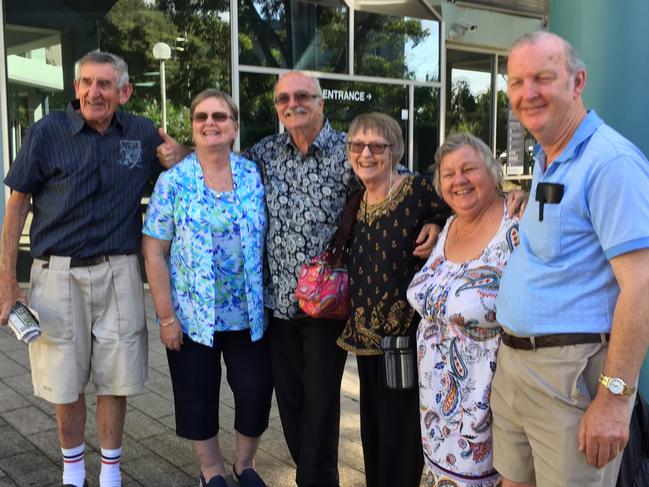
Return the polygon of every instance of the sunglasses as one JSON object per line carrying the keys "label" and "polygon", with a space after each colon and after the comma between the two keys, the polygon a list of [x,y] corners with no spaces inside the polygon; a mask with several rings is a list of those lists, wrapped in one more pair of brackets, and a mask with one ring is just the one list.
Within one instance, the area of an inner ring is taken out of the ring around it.
{"label": "sunglasses", "polygon": [[347,146],[350,153],[358,154],[362,153],[366,146],[368,147],[371,154],[374,155],[380,155],[384,153],[387,148],[391,148],[394,146],[391,144],[377,143],[373,143],[367,144],[359,142],[347,142]]}
{"label": "sunglasses", "polygon": [[321,95],[304,92],[300,91],[291,95],[287,93],[281,93],[277,95],[274,99],[274,103],[277,105],[285,105],[289,103],[291,96],[299,104],[303,104],[308,102],[313,99],[319,98]]}
{"label": "sunglasses", "polygon": [[209,117],[215,122],[224,122],[229,119],[235,120],[231,115],[224,112],[214,112],[210,114],[203,112],[197,112],[192,115],[191,120],[198,123],[203,123],[207,121]]}

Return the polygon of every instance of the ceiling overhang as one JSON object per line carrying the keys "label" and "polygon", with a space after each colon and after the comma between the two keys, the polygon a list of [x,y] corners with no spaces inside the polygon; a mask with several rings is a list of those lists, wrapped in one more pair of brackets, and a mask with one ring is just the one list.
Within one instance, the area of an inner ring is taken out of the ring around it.
{"label": "ceiling overhang", "polygon": [[436,2],[429,0],[345,0],[346,4],[351,8],[355,10],[402,17],[409,17],[433,20],[439,20],[439,16],[433,5]]}

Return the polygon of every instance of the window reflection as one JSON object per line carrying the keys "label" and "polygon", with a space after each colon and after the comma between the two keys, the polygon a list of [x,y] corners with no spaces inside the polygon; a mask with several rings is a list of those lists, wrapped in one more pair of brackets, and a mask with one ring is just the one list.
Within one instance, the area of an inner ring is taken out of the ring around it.
{"label": "window reflection", "polygon": [[347,9],[342,1],[332,0],[309,1],[283,0],[262,1],[258,0],[238,0],[239,22],[240,64],[333,72],[347,72]]}
{"label": "window reflection", "polygon": [[507,57],[503,56],[498,56],[498,67],[496,77],[497,98],[496,117],[497,122],[496,151],[496,157],[502,161],[506,160],[507,144],[507,125],[508,111],[507,84]]}
{"label": "window reflection", "polygon": [[439,89],[430,87],[415,87],[414,110],[414,128],[413,167],[415,171],[422,172],[428,172],[434,162],[434,154],[439,145]]}
{"label": "window reflection", "polygon": [[272,91],[277,77],[272,75],[240,73],[240,112],[241,116],[240,135],[240,146],[243,150],[253,145],[265,136],[277,133],[278,129],[278,121],[273,102],[273,96]]}
{"label": "window reflection", "polygon": [[[11,159],[15,158],[28,127],[52,111],[65,109],[65,96],[63,96],[65,83],[62,56],[61,33],[56,29],[22,25],[10,24],[5,27],[7,42],[8,104],[9,108],[10,148]],[[7,19],[11,23],[11,12],[7,11]],[[71,83],[72,77],[66,79]]]}
{"label": "window reflection", "polygon": [[437,21],[397,17],[365,12],[355,12],[355,25],[354,68],[356,74],[363,75],[431,81],[439,81],[439,25]]}
{"label": "window reflection", "polygon": [[491,76],[492,55],[487,54],[450,50],[447,51],[447,94],[446,133],[461,132],[468,132],[480,138],[488,145],[492,145],[491,134],[492,121]]}
{"label": "window reflection", "polygon": [[129,112],[142,115],[153,120],[156,125],[161,126],[159,62],[153,57],[152,48],[157,42],[166,42],[172,49],[172,58],[165,62],[167,124],[169,133],[184,143],[191,143],[191,125],[189,121],[189,107],[194,96],[205,88],[217,88],[230,93],[230,34],[229,11],[226,4],[221,10],[213,8],[215,2],[205,0],[193,2],[193,6],[189,7],[188,2],[179,0],[162,0],[155,3],[142,0],[118,0],[100,24],[100,49],[119,54],[127,61],[134,90],[126,108]]}
{"label": "window reflection", "polygon": [[[533,137],[524,127],[520,126],[523,136],[521,142],[520,137],[510,137],[508,123],[510,117],[514,119],[516,123],[520,123],[511,111],[506,94],[507,88],[507,57],[499,57],[497,76],[498,97],[497,118],[497,156],[502,163],[505,170],[505,175],[514,177],[531,174],[533,165],[533,147],[536,142]],[[514,167],[508,163],[508,152],[510,143],[514,143],[518,145],[517,149],[523,154],[523,162],[522,166]]]}
{"label": "window reflection", "polygon": [[320,80],[323,91],[324,103],[324,113],[334,128],[346,132],[351,121],[356,115],[370,111],[381,111],[391,116],[400,123],[407,145],[407,120],[402,119],[402,110],[406,110],[408,105],[407,87],[398,85],[330,80]]}

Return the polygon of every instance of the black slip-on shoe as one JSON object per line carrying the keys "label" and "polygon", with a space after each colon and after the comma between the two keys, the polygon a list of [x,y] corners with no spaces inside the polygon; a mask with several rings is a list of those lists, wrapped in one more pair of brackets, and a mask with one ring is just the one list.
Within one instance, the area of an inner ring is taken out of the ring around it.
{"label": "black slip-on shoe", "polygon": [[199,487],[228,487],[225,479],[222,475],[217,475],[211,478],[209,482],[206,482],[204,477],[201,472],[199,479]]}
{"label": "black slip-on shoe", "polygon": [[233,466],[233,472],[235,477],[238,481],[240,487],[268,487],[266,483],[265,483],[254,469],[250,467],[245,468],[238,476]]}

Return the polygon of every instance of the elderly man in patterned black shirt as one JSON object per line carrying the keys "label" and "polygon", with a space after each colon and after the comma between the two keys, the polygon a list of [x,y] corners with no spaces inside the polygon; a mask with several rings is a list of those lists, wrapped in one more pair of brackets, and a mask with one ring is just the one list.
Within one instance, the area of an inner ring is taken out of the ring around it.
{"label": "elderly man in patterned black shirt", "polygon": [[120,461],[127,395],[142,392],[147,374],[147,339],[142,280],[136,255],[140,246],[142,222],[140,200],[150,174],[159,167],[155,152],[162,139],[150,120],[116,111],[132,94],[126,63],[110,53],[92,52],[81,58],[75,82],[76,98],[64,112],[49,114],[31,127],[5,181],[13,191],[8,201],[2,232],[2,246],[0,256],[0,323],[5,325],[11,308],[17,300],[27,303],[27,297],[16,281],[16,262],[20,237],[32,200],[33,218],[30,231],[32,263],[29,303],[40,313],[42,336],[29,346],[34,391],[36,395],[54,403],[64,464],[63,483],[68,486],[85,486],[84,439],[86,416],[85,387],[91,377],[97,394],[97,427],[101,452],[100,487],[121,486]]}
{"label": "elderly man in patterned black shirt", "polygon": [[339,486],[338,451],[340,408],[340,386],[347,353],[335,345],[345,321],[310,318],[299,312],[295,292],[300,266],[324,250],[336,228],[353,181],[351,166],[346,161],[345,134],[333,129],[323,115],[323,98],[318,79],[296,72],[289,72],[280,77],[275,87],[274,98],[277,113],[287,132],[264,138],[246,152],[247,157],[260,162],[264,172],[269,223],[267,238],[267,260],[270,272],[270,282],[266,290],[266,305],[272,312],[269,332],[274,382],[281,421],[289,450],[297,466],[296,483],[300,486]]}
{"label": "elderly man in patterned black shirt", "polygon": [[[300,266],[323,251],[337,227],[339,219],[354,182],[351,166],[346,162],[345,133],[334,130],[324,116],[322,91],[317,79],[304,73],[291,71],[281,75],[274,89],[274,101],[279,118],[287,132],[266,137],[246,151],[244,155],[259,162],[264,174],[269,221],[267,240],[267,259],[270,272],[265,301],[272,315],[269,331],[276,395],[285,436],[291,454],[297,466],[296,482],[300,486],[339,486],[338,451],[340,406],[340,386],[347,353],[335,345],[345,321],[310,318],[299,312],[295,292]],[[440,228],[429,224],[418,237],[417,254],[425,258],[430,252]],[[166,143],[158,148],[158,155],[162,161],[177,161],[186,150],[167,136]]]}

